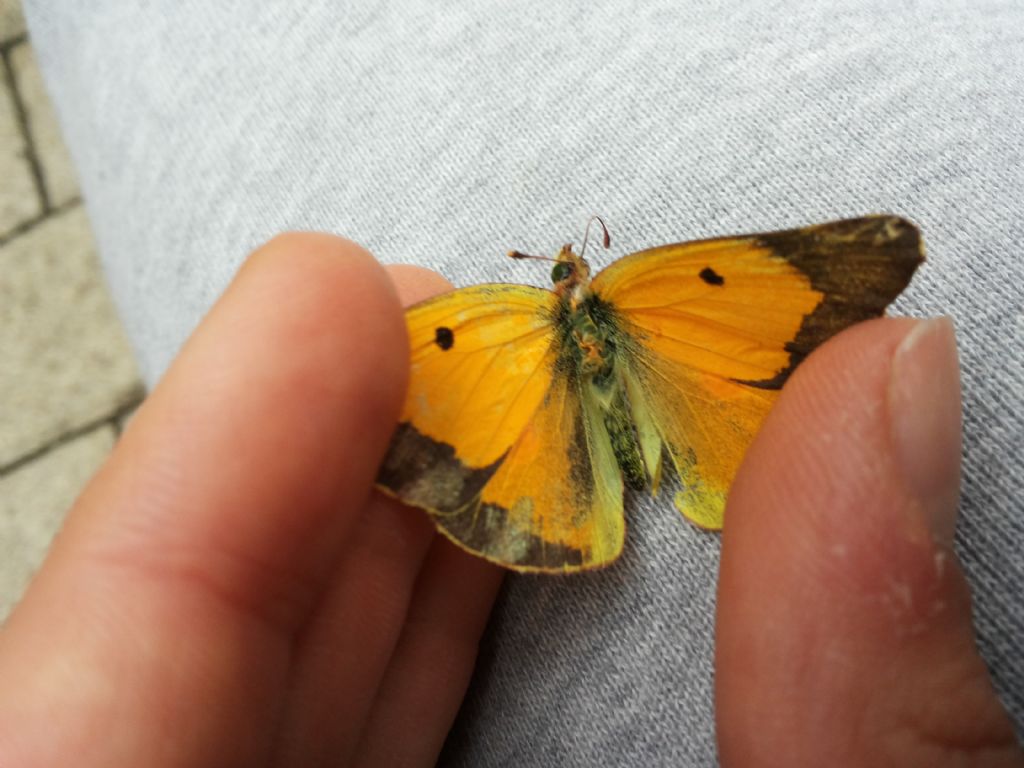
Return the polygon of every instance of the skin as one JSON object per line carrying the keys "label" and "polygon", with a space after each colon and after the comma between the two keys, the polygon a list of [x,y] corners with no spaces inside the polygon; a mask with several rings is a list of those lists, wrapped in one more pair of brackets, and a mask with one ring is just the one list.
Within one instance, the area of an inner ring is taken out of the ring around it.
{"label": "skin", "polygon": [[[39,574],[0,634],[0,764],[16,766],[429,765],[434,762],[464,694],[502,571],[453,548],[419,512],[381,497],[370,488],[400,409],[407,375],[407,349],[400,306],[447,288],[441,277],[409,266],[385,270],[356,244],[323,234],[288,234],[254,252],[132,421],[112,455],[77,501]],[[794,376],[749,455],[730,500],[722,549],[716,681],[719,743],[723,765],[1024,765],[974,644],[966,584],[950,551],[959,453],[959,394],[950,327],[911,336],[920,323],[890,320],[864,324],[825,344]],[[929,421],[920,404],[948,416]]]}

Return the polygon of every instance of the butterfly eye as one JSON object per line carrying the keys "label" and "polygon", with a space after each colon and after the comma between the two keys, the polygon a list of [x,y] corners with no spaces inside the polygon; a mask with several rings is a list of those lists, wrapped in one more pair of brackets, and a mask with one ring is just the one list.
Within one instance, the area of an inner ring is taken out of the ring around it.
{"label": "butterfly eye", "polygon": [[567,279],[573,272],[573,265],[567,262],[557,262],[552,270],[552,279],[553,283],[557,284]]}

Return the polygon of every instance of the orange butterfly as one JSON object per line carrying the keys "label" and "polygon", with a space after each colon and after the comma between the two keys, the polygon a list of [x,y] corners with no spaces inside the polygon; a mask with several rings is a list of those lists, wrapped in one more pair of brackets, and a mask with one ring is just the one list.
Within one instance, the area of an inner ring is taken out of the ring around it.
{"label": "orange butterfly", "polygon": [[704,240],[658,247],[627,255],[591,278],[589,264],[566,244],[555,259],[553,291],[522,285],[488,284],[455,290],[409,307],[406,316],[411,345],[411,380],[400,422],[377,481],[381,489],[429,512],[440,531],[466,550],[517,571],[568,572],[607,565],[620,554],[624,540],[623,484],[657,493],[666,456],[682,483],[674,502],[686,517],[704,529],[721,529],[727,491],[747,448],[790,373],[817,345],[853,323],[879,315],[907,284],[923,257],[919,232],[909,221],[891,216],[871,216],[792,230]]}

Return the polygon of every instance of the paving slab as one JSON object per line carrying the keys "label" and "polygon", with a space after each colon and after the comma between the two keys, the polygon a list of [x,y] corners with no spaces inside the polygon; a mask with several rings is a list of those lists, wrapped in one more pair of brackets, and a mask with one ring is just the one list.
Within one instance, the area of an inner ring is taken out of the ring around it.
{"label": "paving slab", "polygon": [[0,623],[4,620],[19,599],[43,560],[53,538],[57,534],[66,513],[86,483],[107,457],[115,441],[113,428],[105,425],[57,447],[28,464],[0,477]]}
{"label": "paving slab", "polygon": [[72,162],[64,143],[60,128],[33,51],[27,42],[13,48],[10,53],[10,60],[16,86],[24,107],[29,136],[39,162],[50,207],[61,206],[78,196],[78,181]]}
{"label": "paving slab", "polygon": [[13,95],[7,87],[5,79],[0,76],[0,180],[0,238],[24,222],[38,216],[42,211],[41,199],[36,188],[28,158],[28,148],[18,121]]}
{"label": "paving slab", "polygon": [[0,470],[23,459],[61,437],[113,416],[141,399],[141,384],[134,359],[100,273],[86,217],[79,205],[53,216],[0,247],[0,407]]}
{"label": "paving slab", "polygon": [[0,0],[0,43],[2,43],[25,34],[26,30],[25,21],[22,13],[20,0]]}

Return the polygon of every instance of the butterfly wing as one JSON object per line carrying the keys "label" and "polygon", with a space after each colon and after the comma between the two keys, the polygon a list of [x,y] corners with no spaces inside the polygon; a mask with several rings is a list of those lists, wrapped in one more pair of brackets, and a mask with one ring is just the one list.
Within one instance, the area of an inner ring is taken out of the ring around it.
{"label": "butterfly wing", "polygon": [[618,557],[624,540],[623,495],[622,477],[597,406],[581,397],[578,379],[556,372],[547,396],[520,437],[479,495],[467,504],[433,513],[440,529],[462,546],[491,560],[524,571],[570,572],[605,565]]}
{"label": "butterfly wing", "polygon": [[525,286],[487,285],[462,289],[430,299],[406,311],[411,350],[411,378],[402,415],[377,481],[379,487],[404,501],[427,510],[443,533],[467,550],[516,570],[569,571],[601,565],[616,558],[623,543],[622,482],[600,414],[582,397],[580,380],[558,363],[557,298],[552,292]]}
{"label": "butterfly wing", "polygon": [[[654,248],[627,256],[602,271],[592,282],[592,290],[610,305],[626,339],[621,356],[638,436],[657,435],[680,475],[684,488],[676,497],[677,506],[700,527],[721,528],[726,492],[748,446],[789,374],[817,345],[856,322],[879,315],[904,288],[923,258],[918,231],[911,223],[893,216],[873,216],[778,232],[706,240]],[[649,469],[658,457],[649,437],[644,453]]]}

